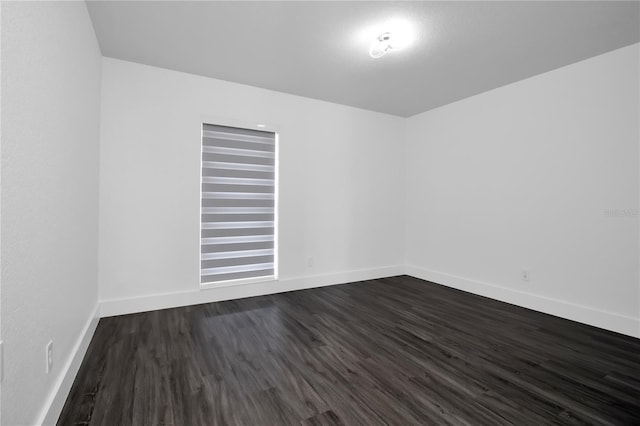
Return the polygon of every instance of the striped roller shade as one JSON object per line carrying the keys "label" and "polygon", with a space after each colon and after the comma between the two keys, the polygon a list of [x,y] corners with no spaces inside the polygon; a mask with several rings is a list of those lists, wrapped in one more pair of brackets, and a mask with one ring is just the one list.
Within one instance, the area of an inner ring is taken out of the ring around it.
{"label": "striped roller shade", "polygon": [[275,276],[275,212],[276,142],[275,133],[207,124],[203,124],[202,135],[201,249],[201,283],[213,283],[232,280]]}

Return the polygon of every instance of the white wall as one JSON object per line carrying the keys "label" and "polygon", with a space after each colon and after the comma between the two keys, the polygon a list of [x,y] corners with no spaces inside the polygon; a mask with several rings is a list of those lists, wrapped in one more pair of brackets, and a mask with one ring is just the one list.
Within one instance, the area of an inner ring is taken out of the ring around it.
{"label": "white wall", "polygon": [[[4,342],[4,380],[2,384],[2,423],[8,425],[31,425],[41,420],[60,387],[69,386],[64,376],[80,339],[97,307],[97,283],[99,99],[101,66],[99,49],[84,2],[2,2],[2,209],[1,213],[2,253],[1,275],[2,283],[2,335]],[[50,340],[54,341],[54,365],[49,375],[45,375],[45,345]]]}
{"label": "white wall", "polygon": [[[100,206],[100,297],[105,315],[247,296],[406,272],[425,279],[631,335],[639,335],[639,309],[639,124],[638,45],[633,45],[403,120],[390,116],[216,80],[105,58],[103,64]],[[200,124],[203,117],[219,117],[248,124],[271,123],[281,132],[280,282],[198,291],[198,227]],[[522,268],[531,272],[530,282],[520,280]],[[315,268],[306,267],[306,257],[314,256]]]}
{"label": "white wall", "polygon": [[[265,293],[399,273],[404,258],[402,225],[403,175],[398,167],[403,157],[403,119],[392,116],[183,73],[106,58],[103,62],[100,169],[100,299],[105,301],[103,314],[110,314]],[[199,241],[200,131],[203,117],[219,117],[253,125],[260,123],[272,124],[279,131],[280,155],[280,233],[279,238],[280,282],[213,290],[199,290]],[[117,301],[134,297],[142,298],[127,307]],[[307,256],[314,257],[314,268],[307,267]],[[164,299],[151,299],[165,293]]]}
{"label": "white wall", "polygon": [[[499,299],[629,334],[639,336],[639,165],[639,45],[636,44],[411,117],[407,122],[407,169],[406,240],[408,271],[417,276]],[[523,267],[531,271],[531,281],[523,282],[519,276]]]}

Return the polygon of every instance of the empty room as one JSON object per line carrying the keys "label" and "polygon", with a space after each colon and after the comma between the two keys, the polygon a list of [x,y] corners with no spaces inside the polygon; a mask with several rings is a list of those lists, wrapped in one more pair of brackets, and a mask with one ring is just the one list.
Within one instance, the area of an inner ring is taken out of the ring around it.
{"label": "empty room", "polygon": [[1,1],[0,104],[0,422],[1,426],[418,425],[640,425],[640,1]]}

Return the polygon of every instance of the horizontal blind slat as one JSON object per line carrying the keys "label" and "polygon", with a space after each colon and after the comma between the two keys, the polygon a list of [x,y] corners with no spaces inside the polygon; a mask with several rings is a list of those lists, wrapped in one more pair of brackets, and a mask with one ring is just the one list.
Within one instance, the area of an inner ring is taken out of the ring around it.
{"label": "horizontal blind slat", "polygon": [[251,164],[242,162],[212,161],[203,160],[202,165],[203,169],[211,169],[234,170],[252,171],[263,172],[274,172],[276,168],[272,165]]}
{"label": "horizontal blind slat", "polygon": [[273,235],[253,235],[249,236],[245,236],[223,237],[217,237],[201,238],[201,245],[218,244],[243,243],[247,243],[269,241],[273,241],[274,239]]}
{"label": "horizontal blind slat", "polygon": [[266,166],[273,168],[274,164],[274,159],[262,157],[237,155],[203,152],[202,155],[202,160],[206,162],[215,162],[231,164],[257,165],[261,165]]}
{"label": "horizontal blind slat", "polygon": [[219,259],[201,260],[201,268],[204,269],[218,268],[230,266],[248,265],[252,265],[264,263],[272,264],[274,260],[274,255],[267,255],[263,256],[243,257],[232,257],[223,259]]}
{"label": "horizontal blind slat", "polygon": [[274,235],[274,227],[246,228],[235,228],[213,229],[202,229],[201,234],[201,238],[229,237],[237,236],[264,235]]}
{"label": "horizontal blind slat", "polygon": [[274,228],[274,221],[238,221],[234,222],[232,221],[226,222],[222,222],[204,223],[202,225],[202,230],[213,229],[226,229],[259,228]]}
{"label": "horizontal blind slat", "polygon": [[270,249],[274,249],[274,241],[262,241],[264,242],[242,243],[223,244],[219,244],[201,245],[201,253],[219,253],[231,251],[244,251],[249,250]]}
{"label": "horizontal blind slat", "polygon": [[275,205],[275,200],[246,199],[210,199],[202,198],[202,208],[216,207],[243,208],[269,208],[274,209]]}
{"label": "horizontal blind slat", "polygon": [[239,170],[227,169],[210,168],[208,169],[203,169],[203,178],[208,177],[231,177],[233,178],[242,177],[260,179],[275,179],[275,171],[243,171]]}
{"label": "horizontal blind slat", "polygon": [[203,146],[203,152],[207,153],[220,154],[248,157],[258,157],[262,158],[275,159],[275,153],[268,151],[254,150],[235,148],[224,147],[210,146]]}
{"label": "horizontal blind slat", "polygon": [[204,138],[218,138],[233,141],[247,142],[269,144],[267,145],[272,145],[275,143],[271,137],[245,134],[237,134],[221,131],[215,131],[204,129],[202,133]]}
{"label": "horizontal blind slat", "polygon": [[269,193],[242,192],[241,192],[202,192],[202,199],[231,200],[275,200],[275,195],[273,192]]}
{"label": "horizontal blind slat", "polygon": [[272,249],[260,249],[258,250],[251,250],[233,251],[229,251],[217,253],[205,253],[201,254],[201,261],[207,260],[222,259],[234,258],[251,257],[267,255],[274,255],[275,251]]}
{"label": "horizontal blind slat", "polygon": [[218,192],[235,193],[252,193],[275,194],[274,186],[260,185],[251,185],[243,184],[239,185],[233,184],[213,184],[203,183],[202,186],[202,193],[214,193]]}
{"label": "horizontal blind slat", "polygon": [[274,207],[202,207],[202,213],[230,213],[234,214],[255,213],[263,213],[274,214]]}
{"label": "horizontal blind slat", "polygon": [[263,278],[261,279],[275,278],[275,269],[270,270],[243,272],[224,274],[215,275],[209,276],[201,275],[201,284],[214,283],[219,283],[236,280],[242,279],[253,278]]}
{"label": "horizontal blind slat", "polygon": [[221,222],[235,222],[258,221],[272,221],[276,218],[274,212],[269,213],[248,213],[240,214],[218,213],[206,213],[201,216],[201,220],[203,225],[203,229],[206,229],[209,224]]}
{"label": "horizontal blind slat", "polygon": [[211,146],[231,148],[246,149],[264,151],[271,152],[275,152],[275,143],[266,143],[260,140],[245,141],[224,139],[226,138],[205,136],[203,139],[203,146],[206,147]]}
{"label": "horizontal blind slat", "polygon": [[273,263],[271,262],[266,263],[243,265],[230,266],[211,268],[203,268],[200,272],[204,275],[214,275],[230,273],[239,272],[245,272],[263,270],[268,270],[273,268]]}
{"label": "horizontal blind slat", "polygon": [[275,180],[271,179],[249,178],[223,177],[217,176],[213,176],[211,177],[202,177],[202,184],[220,184],[241,185],[245,185],[258,186],[262,185],[267,186],[275,186]]}

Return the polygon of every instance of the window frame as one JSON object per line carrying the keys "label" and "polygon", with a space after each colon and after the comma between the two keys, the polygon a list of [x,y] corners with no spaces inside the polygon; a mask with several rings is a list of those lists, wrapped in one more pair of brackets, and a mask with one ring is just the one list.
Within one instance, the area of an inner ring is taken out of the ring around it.
{"label": "window frame", "polygon": [[[275,125],[264,123],[252,123],[245,120],[239,120],[226,118],[206,116],[201,116],[198,124],[199,126],[199,160],[198,171],[199,169],[198,210],[199,214],[198,223],[198,288],[202,290],[279,281],[279,178],[280,172],[279,168],[280,158],[279,152],[280,148],[280,133]],[[242,278],[211,282],[201,282],[201,278],[202,252],[201,248],[202,228],[202,219],[203,157],[203,129],[205,124],[230,127],[274,133],[275,154],[274,163],[274,259],[273,274],[258,277]]]}

